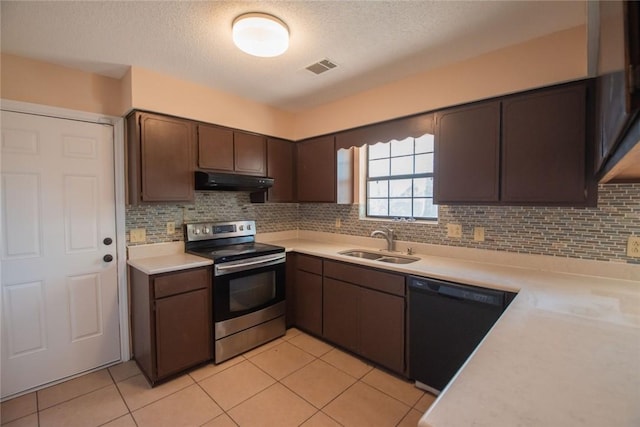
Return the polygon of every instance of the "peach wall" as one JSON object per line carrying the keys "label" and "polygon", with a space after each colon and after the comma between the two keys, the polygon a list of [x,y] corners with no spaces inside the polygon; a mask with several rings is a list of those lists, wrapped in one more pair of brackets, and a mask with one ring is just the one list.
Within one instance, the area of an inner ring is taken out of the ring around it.
{"label": "peach wall", "polygon": [[43,62],[6,54],[1,55],[1,75],[0,97],[8,99],[119,116],[134,108],[149,110],[284,138],[297,140],[444,107],[561,82],[585,78],[587,74],[587,29],[583,26],[560,32],[443,67],[428,71],[295,114],[262,104],[228,93],[138,67],[131,67],[122,79],[118,80]]}
{"label": "peach wall", "polygon": [[587,77],[587,57],[586,28],[582,26],[556,33],[450,65],[425,72],[305,111],[296,115],[296,126],[293,139],[297,140],[408,115],[495,96]]}
{"label": "peach wall", "polygon": [[132,106],[137,109],[144,109],[192,119],[289,139],[293,136],[294,115],[290,113],[231,94],[190,82],[178,79],[139,67],[131,67]]}
{"label": "peach wall", "polygon": [[83,111],[116,116],[122,115],[123,108],[121,84],[119,80],[77,70],[52,64],[7,54],[2,54],[0,60],[1,79],[0,84],[0,97],[5,99],[47,105]]}

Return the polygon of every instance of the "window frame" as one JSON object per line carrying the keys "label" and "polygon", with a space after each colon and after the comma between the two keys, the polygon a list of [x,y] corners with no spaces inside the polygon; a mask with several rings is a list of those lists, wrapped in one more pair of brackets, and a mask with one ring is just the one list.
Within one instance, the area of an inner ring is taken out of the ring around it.
{"label": "window frame", "polygon": [[[408,137],[402,140],[412,138],[413,149],[411,154],[404,154],[393,156],[391,150],[391,145],[395,140],[380,142],[390,144],[388,157],[375,158],[372,160],[380,160],[387,159],[389,162],[389,175],[371,177],[370,174],[370,150],[372,146],[377,144],[366,144],[365,163],[366,167],[365,180],[365,217],[374,219],[407,220],[411,221],[415,220],[422,221],[438,221],[438,208],[436,204],[433,204],[436,208],[435,216],[423,217],[410,216],[408,217],[403,217],[391,215],[372,215],[369,211],[369,203],[370,199],[387,200],[387,210],[389,213],[390,201],[396,199],[409,199],[411,202],[411,211],[413,215],[414,203],[414,199],[420,199],[424,198],[434,200],[433,186],[431,196],[423,196],[414,197],[414,188],[412,185],[410,197],[391,197],[389,193],[390,182],[399,180],[429,178],[434,179],[434,166],[432,163],[431,172],[425,172],[409,174],[395,175],[391,175],[391,162],[393,158],[411,157],[413,170],[415,171],[417,155],[431,154],[435,163],[435,143],[431,151],[416,153],[416,139],[421,137]],[[370,197],[369,182],[386,181],[389,183],[386,197]]]}

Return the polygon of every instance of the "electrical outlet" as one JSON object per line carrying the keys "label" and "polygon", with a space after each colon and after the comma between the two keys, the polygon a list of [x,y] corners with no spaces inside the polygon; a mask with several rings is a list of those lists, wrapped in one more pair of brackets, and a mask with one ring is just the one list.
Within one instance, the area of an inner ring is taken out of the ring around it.
{"label": "electrical outlet", "polygon": [[462,226],[459,224],[447,224],[448,236],[450,238],[461,238],[462,236]]}
{"label": "electrical outlet", "polygon": [[483,242],[485,239],[485,231],[484,227],[475,227],[474,230],[474,241],[481,242]]}
{"label": "electrical outlet", "polygon": [[341,228],[341,218],[337,217],[339,218],[336,218],[335,223],[335,228]]}
{"label": "electrical outlet", "polygon": [[630,236],[628,240],[627,249],[627,256],[632,257],[640,258],[640,237],[632,236]]}
{"label": "electrical outlet", "polygon": [[175,234],[175,222],[167,222],[166,226],[167,234],[171,234],[169,235]]}
{"label": "electrical outlet", "polygon": [[146,240],[146,229],[142,228],[138,228],[140,229],[131,229],[130,232],[130,239],[129,239],[131,243],[136,243],[145,242]]}

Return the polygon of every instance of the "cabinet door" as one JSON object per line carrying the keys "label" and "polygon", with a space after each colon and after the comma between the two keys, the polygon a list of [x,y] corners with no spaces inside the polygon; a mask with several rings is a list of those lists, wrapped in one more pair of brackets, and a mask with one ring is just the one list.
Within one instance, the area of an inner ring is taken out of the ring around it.
{"label": "cabinet door", "polygon": [[296,322],[295,303],[294,305],[295,297],[296,264],[296,259],[297,257],[295,253],[286,253],[286,279],[285,286],[286,302],[286,314],[285,316],[287,328],[295,326]]}
{"label": "cabinet door", "polygon": [[586,86],[582,84],[535,92],[513,97],[503,101],[502,200],[506,202],[525,202],[560,203],[583,202],[586,198],[585,190],[586,94]]}
{"label": "cabinet door", "polygon": [[296,270],[296,277],[294,298],[296,321],[296,325],[300,328],[321,337],[322,333],[322,276],[299,270]]}
{"label": "cabinet door", "polygon": [[155,301],[156,307],[155,315],[156,325],[157,377],[160,378],[172,374],[210,359],[212,355],[212,342],[209,289],[203,289],[161,299]]}
{"label": "cabinet door", "polygon": [[266,139],[262,136],[235,131],[234,134],[234,168],[236,172],[249,175],[266,176]]}
{"label": "cabinet door", "polygon": [[296,144],[297,184],[297,198],[299,202],[336,202],[336,156],[334,140],[333,136],[312,139],[302,142]]}
{"label": "cabinet door", "polygon": [[234,149],[233,132],[232,130],[210,125],[198,125],[198,167],[206,169],[213,169],[231,172],[234,170]]}
{"label": "cabinet door", "polygon": [[274,185],[268,191],[268,200],[271,202],[294,202],[293,181],[293,143],[284,140],[269,138],[267,141],[267,175],[274,179]]}
{"label": "cabinet door", "polygon": [[404,372],[405,364],[405,347],[404,343],[405,329],[405,302],[404,298],[362,288],[360,290],[359,321],[360,353],[365,357],[399,373]]}
{"label": "cabinet door", "polygon": [[325,277],[323,281],[323,334],[324,338],[352,351],[358,352],[358,303],[360,288],[345,282],[331,279]]}
{"label": "cabinet door", "polygon": [[142,187],[141,201],[192,201],[194,197],[194,167],[192,153],[192,125],[189,121],[148,114],[140,114],[141,178]]}
{"label": "cabinet door", "polygon": [[435,157],[434,168],[435,203],[445,203],[497,202],[499,198],[500,134],[500,101],[494,101],[454,109],[439,113],[436,117]]}

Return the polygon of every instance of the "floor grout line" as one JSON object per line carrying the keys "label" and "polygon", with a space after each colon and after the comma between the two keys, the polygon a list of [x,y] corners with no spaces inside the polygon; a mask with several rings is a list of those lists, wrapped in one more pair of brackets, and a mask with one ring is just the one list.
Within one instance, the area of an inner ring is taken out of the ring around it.
{"label": "floor grout line", "polygon": [[[215,417],[206,421],[202,425],[206,424],[222,416],[228,417],[234,424],[238,425],[235,419],[230,415],[230,411],[277,384],[314,408],[313,414],[299,424],[302,425],[320,413],[340,425],[343,425],[323,410],[359,383],[376,391],[404,405],[407,409],[395,426],[400,425],[414,411],[425,412],[415,407],[427,393],[423,392],[412,405],[407,403],[389,392],[379,388],[365,381],[364,378],[377,368],[362,359],[328,343],[329,349],[321,354],[317,355],[304,348],[304,344],[302,345],[291,342],[291,340],[302,335],[306,335],[313,340],[323,341],[298,329],[296,334],[286,338],[281,337],[281,342],[255,354],[250,359],[244,355],[236,356],[243,359],[236,363],[212,374],[197,380],[188,373],[184,374],[191,382],[183,387],[148,403],[136,409],[136,411],[181,392],[193,385],[197,386],[222,412]],[[246,361],[275,382],[252,394],[230,408],[224,409],[204,388],[201,383]],[[319,407],[285,384],[284,380],[319,360],[351,378],[355,381],[328,401]],[[310,360],[278,379],[255,363],[252,359],[276,348],[286,343],[310,356]],[[121,390],[119,384],[141,374],[137,373],[117,381],[109,368],[105,368],[110,379],[111,383],[71,398],[41,410],[38,393],[34,392],[35,396],[37,425],[41,425],[41,413],[45,411],[113,385],[125,407],[127,412],[112,419],[103,424],[107,424],[121,418],[129,416],[135,425],[139,426],[130,407]],[[323,358],[334,350],[342,353],[362,363],[368,368],[360,377],[356,377],[342,367],[333,364]],[[380,371],[388,375],[396,376],[382,369]],[[398,381],[407,382],[400,378],[397,378]],[[22,419],[34,413],[25,415]]]}

